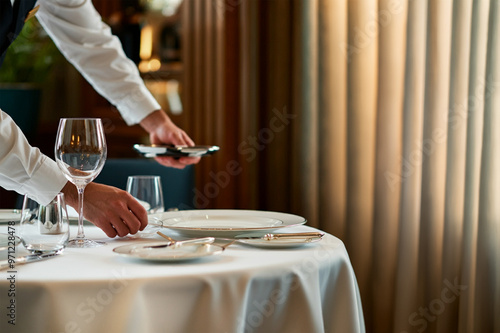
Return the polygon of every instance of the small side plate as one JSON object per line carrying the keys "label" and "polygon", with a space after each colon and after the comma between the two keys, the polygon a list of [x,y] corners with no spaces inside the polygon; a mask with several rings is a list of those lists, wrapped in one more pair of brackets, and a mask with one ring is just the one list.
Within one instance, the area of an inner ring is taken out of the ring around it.
{"label": "small side plate", "polygon": [[157,248],[145,248],[146,245],[151,246],[166,244],[164,242],[157,243],[147,243],[127,245],[121,246],[113,249],[114,252],[123,256],[149,261],[172,262],[193,260],[209,256],[217,255],[222,253],[224,249],[220,246],[212,244],[187,244],[173,247]]}
{"label": "small side plate", "polygon": [[[321,241],[322,237],[308,236],[302,237],[286,238],[268,239],[262,238],[248,239],[244,239],[236,237],[237,242],[248,245],[256,247],[269,248],[290,248],[302,246],[309,244],[314,243]],[[247,236],[254,236],[252,235],[242,235],[242,237]]]}

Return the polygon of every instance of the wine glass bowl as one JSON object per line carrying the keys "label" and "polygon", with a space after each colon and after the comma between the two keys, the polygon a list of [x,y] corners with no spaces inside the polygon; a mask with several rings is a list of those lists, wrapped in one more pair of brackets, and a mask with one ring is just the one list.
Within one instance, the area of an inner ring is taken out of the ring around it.
{"label": "wine glass bowl", "polygon": [[106,159],[107,149],[104,132],[101,119],[97,118],[63,118],[60,120],[55,147],[55,158],[59,167],[67,179],[77,187],[79,200],[78,213],[78,234],[76,238],[69,241],[68,247],[95,247],[103,245],[105,243],[86,239],[83,230],[83,199],[85,187],[97,177],[103,168]]}
{"label": "wine glass bowl", "polygon": [[133,175],[135,176],[128,176],[126,189],[133,197],[141,203],[149,214],[161,213],[164,212],[164,199],[163,197],[161,180],[160,176],[152,175]]}
{"label": "wine glass bowl", "polygon": [[[129,176],[127,180],[126,191],[130,194],[146,209],[148,215],[148,219],[157,219],[159,215],[164,212],[164,197],[163,197],[161,180],[160,176],[154,175],[135,175],[133,176]],[[148,235],[155,237],[157,231],[161,229],[161,227],[151,223],[140,233],[141,237]]]}

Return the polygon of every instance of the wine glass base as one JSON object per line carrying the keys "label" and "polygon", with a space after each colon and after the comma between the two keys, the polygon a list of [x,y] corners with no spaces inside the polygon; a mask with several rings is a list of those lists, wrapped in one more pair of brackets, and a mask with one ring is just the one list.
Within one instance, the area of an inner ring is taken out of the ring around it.
{"label": "wine glass base", "polygon": [[101,241],[96,241],[88,239],[85,238],[81,239],[76,238],[76,239],[69,240],[67,246],[65,247],[74,248],[89,248],[98,247],[102,246],[107,244],[106,243]]}

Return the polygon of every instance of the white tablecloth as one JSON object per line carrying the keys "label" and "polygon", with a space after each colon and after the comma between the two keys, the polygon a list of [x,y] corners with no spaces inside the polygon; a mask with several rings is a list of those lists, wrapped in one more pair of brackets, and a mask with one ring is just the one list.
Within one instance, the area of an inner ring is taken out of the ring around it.
{"label": "white tablecloth", "polygon": [[[101,230],[94,227],[85,227],[88,238],[107,240],[107,245],[99,248],[83,249],[68,248],[57,258],[15,267],[15,282],[7,280],[14,274],[0,271],[0,332],[128,332],[132,333],[165,332],[365,332],[360,296],[356,280],[348,255],[342,242],[328,233],[320,242],[292,249],[261,249],[238,244],[231,245],[220,255],[190,262],[168,263],[147,262],[120,256],[111,250],[115,247],[140,241],[152,241],[134,238],[108,239]],[[302,226],[289,228],[289,231],[313,231],[317,229]],[[8,323],[10,313],[15,313],[15,326]],[[18,255],[24,253],[23,245],[18,245]],[[8,308],[14,299],[15,312]],[[6,225],[0,225],[0,232],[6,232]],[[174,232],[164,229],[167,234],[175,236]],[[1,251],[2,259],[6,257],[6,251]],[[72,236],[76,232],[72,226]]]}

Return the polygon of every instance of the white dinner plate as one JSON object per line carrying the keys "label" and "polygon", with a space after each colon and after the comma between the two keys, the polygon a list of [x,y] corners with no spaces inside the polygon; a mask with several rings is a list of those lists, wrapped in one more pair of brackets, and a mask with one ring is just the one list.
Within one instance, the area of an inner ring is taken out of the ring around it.
{"label": "white dinner plate", "polygon": [[163,248],[153,248],[155,249],[145,248],[145,246],[152,246],[165,244],[165,242],[158,242],[154,243],[145,243],[126,245],[113,249],[114,252],[123,256],[139,259],[151,261],[172,262],[192,260],[215,255],[222,253],[224,249],[220,246],[212,244],[188,244],[176,246],[171,246]]}
{"label": "white dinner plate", "polygon": [[[21,240],[19,237],[15,236],[13,241],[11,236],[8,234],[0,233],[0,251],[2,251],[8,249],[8,247],[14,247],[20,244]],[[9,237],[11,237],[10,241],[9,238]]]}
{"label": "white dinner plate", "polygon": [[12,221],[19,222],[19,221],[21,217],[21,211],[16,209],[0,209],[0,223]]}
{"label": "white dinner plate", "polygon": [[240,239],[236,238],[238,242],[243,244],[257,247],[270,248],[289,248],[298,247],[313,243],[319,242],[323,237],[316,236],[314,237],[308,236],[306,237],[287,238],[269,239],[270,240],[264,239]]}
{"label": "white dinner plate", "polygon": [[264,234],[274,230],[294,226],[305,224],[307,220],[303,217],[287,213],[251,210],[185,210],[187,211],[165,212],[159,218],[163,226],[176,231],[181,234],[190,237],[210,236],[232,238],[240,234],[248,232],[256,232]]}

